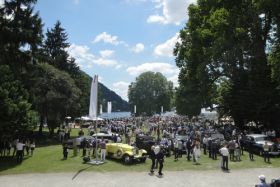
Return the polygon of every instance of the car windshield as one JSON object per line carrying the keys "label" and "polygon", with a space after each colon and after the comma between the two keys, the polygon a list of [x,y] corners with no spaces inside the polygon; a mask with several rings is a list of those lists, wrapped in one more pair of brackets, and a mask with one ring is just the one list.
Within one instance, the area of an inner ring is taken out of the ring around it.
{"label": "car windshield", "polygon": [[255,139],[256,143],[258,141],[262,141],[269,140],[269,137],[263,136],[259,137],[255,137]]}

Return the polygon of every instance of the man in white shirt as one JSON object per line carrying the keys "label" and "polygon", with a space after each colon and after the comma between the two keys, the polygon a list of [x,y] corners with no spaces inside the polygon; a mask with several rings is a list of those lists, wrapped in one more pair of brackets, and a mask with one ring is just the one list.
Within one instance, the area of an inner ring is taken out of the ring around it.
{"label": "man in white shirt", "polygon": [[17,159],[17,163],[18,163],[22,162],[23,158],[23,152],[25,144],[22,143],[22,140],[20,140],[16,145],[17,152],[16,155]]}
{"label": "man in white shirt", "polygon": [[219,150],[222,156],[222,169],[228,170],[228,161],[229,151],[226,144],[225,143],[224,147],[223,147]]}

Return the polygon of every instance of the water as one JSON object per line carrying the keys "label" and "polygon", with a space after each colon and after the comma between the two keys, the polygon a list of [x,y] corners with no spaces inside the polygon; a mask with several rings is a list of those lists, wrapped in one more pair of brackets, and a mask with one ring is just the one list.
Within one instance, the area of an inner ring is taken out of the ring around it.
{"label": "water", "polygon": [[131,113],[129,112],[113,112],[111,113],[103,113],[98,117],[104,118],[102,119],[106,119],[121,118],[126,118],[131,117]]}

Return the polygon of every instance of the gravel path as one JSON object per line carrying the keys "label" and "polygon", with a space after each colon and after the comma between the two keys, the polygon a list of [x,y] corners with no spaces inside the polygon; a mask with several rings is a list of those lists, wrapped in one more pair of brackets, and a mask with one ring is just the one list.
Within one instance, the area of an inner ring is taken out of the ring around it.
{"label": "gravel path", "polygon": [[258,175],[263,174],[267,177],[267,181],[270,182],[272,178],[280,178],[280,168],[261,168],[263,169],[233,170],[227,173],[220,170],[202,171],[183,171],[165,172],[163,177],[161,178],[156,175],[149,175],[148,173],[140,172],[110,172],[102,173],[81,171],[76,173],[58,173],[36,174],[5,175],[0,176],[0,187],[13,187],[17,186],[22,187],[86,187],[92,186],[109,187],[148,187],[152,186],[169,187],[179,187],[183,186],[194,187],[201,187],[205,186],[210,187],[245,187],[254,186],[258,181]]}

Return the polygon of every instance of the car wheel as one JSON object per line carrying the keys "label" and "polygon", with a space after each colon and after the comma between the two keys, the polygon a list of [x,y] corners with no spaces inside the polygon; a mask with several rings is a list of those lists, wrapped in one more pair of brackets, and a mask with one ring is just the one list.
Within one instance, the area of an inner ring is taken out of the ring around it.
{"label": "car wheel", "polygon": [[123,160],[125,164],[130,164],[132,160],[130,156],[126,154],[125,156],[124,154]]}

